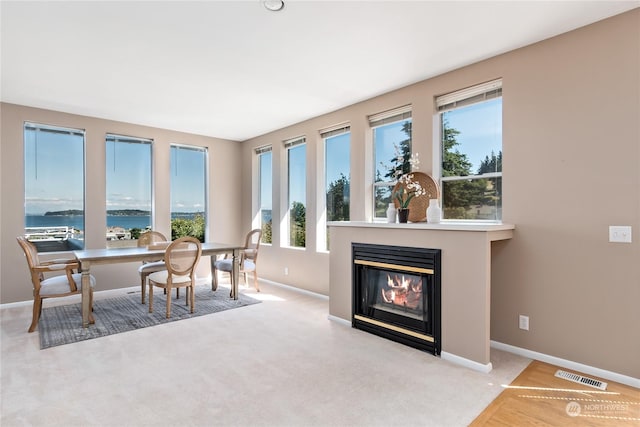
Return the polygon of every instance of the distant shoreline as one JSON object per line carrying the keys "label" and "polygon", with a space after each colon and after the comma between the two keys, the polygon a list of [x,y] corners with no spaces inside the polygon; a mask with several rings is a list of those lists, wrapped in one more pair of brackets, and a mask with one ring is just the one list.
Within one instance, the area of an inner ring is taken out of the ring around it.
{"label": "distant shoreline", "polygon": [[[25,217],[25,228],[44,227],[67,227],[81,231],[85,231],[85,219],[83,215],[33,215],[27,214]],[[106,229],[115,228],[121,228],[129,231],[133,229],[137,229],[144,230],[152,226],[152,219],[151,215],[112,215],[110,211],[106,218]],[[186,212],[176,212],[172,214],[171,219],[193,219],[198,215],[203,216],[204,212],[196,212],[192,213]],[[121,213],[124,211],[114,211]]]}
{"label": "distant shoreline", "polygon": [[[106,212],[108,216],[150,216],[152,212],[143,210],[133,209],[120,209],[116,210],[107,210]],[[63,211],[48,211],[44,213],[44,216],[79,216],[85,213],[81,210],[65,210]]]}

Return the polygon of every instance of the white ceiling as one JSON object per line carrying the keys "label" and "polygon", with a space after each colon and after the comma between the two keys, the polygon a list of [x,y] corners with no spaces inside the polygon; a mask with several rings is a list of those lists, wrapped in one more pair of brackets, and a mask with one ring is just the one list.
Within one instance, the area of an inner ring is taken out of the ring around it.
{"label": "white ceiling", "polygon": [[43,2],[1,1],[1,78],[0,97],[1,101],[241,141],[358,102],[406,85],[515,49],[640,6],[640,1],[289,1],[282,12],[266,11],[258,1],[139,2],[53,1]]}

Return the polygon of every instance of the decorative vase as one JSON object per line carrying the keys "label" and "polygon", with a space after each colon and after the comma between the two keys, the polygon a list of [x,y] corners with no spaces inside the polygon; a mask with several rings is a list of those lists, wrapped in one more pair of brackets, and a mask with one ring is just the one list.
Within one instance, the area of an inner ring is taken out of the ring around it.
{"label": "decorative vase", "polygon": [[401,223],[407,223],[408,221],[409,213],[409,209],[407,208],[399,208],[397,212],[398,212],[398,222]]}
{"label": "decorative vase", "polygon": [[395,223],[396,221],[396,215],[397,211],[395,207],[394,203],[388,203],[388,208],[386,212],[387,220],[388,223]]}
{"label": "decorative vase", "polygon": [[429,206],[426,211],[427,217],[427,223],[440,223],[442,211],[439,205],[439,199],[429,199]]}

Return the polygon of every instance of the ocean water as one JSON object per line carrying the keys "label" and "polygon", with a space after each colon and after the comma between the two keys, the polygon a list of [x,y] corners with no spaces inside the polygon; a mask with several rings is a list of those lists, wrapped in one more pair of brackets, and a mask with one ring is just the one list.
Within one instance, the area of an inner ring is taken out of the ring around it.
{"label": "ocean water", "polygon": [[[26,227],[44,227],[67,226],[80,230],[84,230],[83,216],[55,216],[33,215],[25,215]],[[151,226],[151,216],[117,216],[107,215],[107,227],[121,227],[125,229],[130,229],[135,228],[144,229],[148,226]],[[176,213],[178,214],[172,214],[172,218],[192,218],[197,214]]]}

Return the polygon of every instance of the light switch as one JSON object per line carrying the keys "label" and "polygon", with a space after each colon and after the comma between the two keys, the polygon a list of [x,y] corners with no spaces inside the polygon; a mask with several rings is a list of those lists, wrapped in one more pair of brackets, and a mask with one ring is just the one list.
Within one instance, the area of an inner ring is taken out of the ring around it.
{"label": "light switch", "polygon": [[609,242],[626,243],[632,243],[632,226],[609,226]]}

